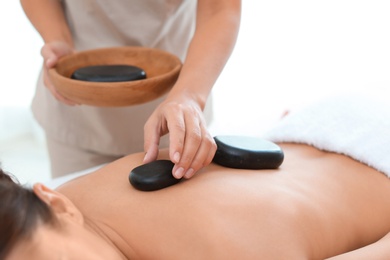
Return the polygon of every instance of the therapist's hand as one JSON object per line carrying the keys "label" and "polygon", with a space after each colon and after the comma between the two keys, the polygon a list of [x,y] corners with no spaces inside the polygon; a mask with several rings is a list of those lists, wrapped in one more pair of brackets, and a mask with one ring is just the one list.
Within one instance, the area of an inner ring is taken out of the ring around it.
{"label": "therapist's hand", "polygon": [[41,50],[41,54],[44,60],[43,71],[43,76],[44,84],[50,91],[55,98],[59,101],[65,104],[73,106],[78,104],[70,100],[61,95],[56,89],[52,83],[50,79],[48,71],[56,65],[59,59],[63,56],[68,55],[74,53],[73,48],[64,42],[56,41],[54,42],[46,43]]}
{"label": "therapist's hand", "polygon": [[181,96],[179,97],[170,97],[158,106],[145,125],[144,130],[144,148],[146,152],[144,163],[150,162],[156,159],[158,155],[158,148],[160,137],[168,133],[170,136],[169,153],[170,159],[175,165],[172,172],[174,177],[178,179],[183,177],[187,179],[192,177],[195,173],[203,167],[211,163],[216,151],[216,145],[214,140],[207,130],[203,114],[201,108],[195,101],[187,97]]}

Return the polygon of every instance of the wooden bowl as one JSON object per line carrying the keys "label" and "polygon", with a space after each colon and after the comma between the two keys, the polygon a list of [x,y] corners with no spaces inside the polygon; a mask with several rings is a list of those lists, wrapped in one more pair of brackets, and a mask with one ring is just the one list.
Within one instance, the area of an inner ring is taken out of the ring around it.
{"label": "wooden bowl", "polygon": [[[54,68],[49,70],[49,77],[59,93],[68,98],[79,103],[93,106],[114,107],[135,105],[151,101],[161,96],[169,91],[176,81],[182,65],[180,59],[172,54],[161,50],[150,48],[131,46],[133,47],[119,47],[89,50],[62,57]],[[118,65],[132,65],[142,68],[146,73],[146,79],[122,82],[90,82],[72,79],[71,76],[74,71],[82,67],[97,65]]]}

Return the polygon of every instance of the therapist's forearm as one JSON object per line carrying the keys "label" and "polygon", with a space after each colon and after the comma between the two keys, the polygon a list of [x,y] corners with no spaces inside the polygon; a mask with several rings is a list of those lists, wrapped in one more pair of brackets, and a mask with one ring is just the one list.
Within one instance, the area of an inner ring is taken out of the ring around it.
{"label": "therapist's forearm", "polygon": [[62,6],[60,1],[54,0],[20,0],[23,9],[30,21],[39,33],[45,43],[56,41],[61,41],[73,46],[73,43],[71,34],[64,15]]}
{"label": "therapist's forearm", "polygon": [[208,96],[214,84],[226,63],[234,47],[239,29],[241,6],[241,1],[235,0],[199,0],[197,9],[197,19],[196,30],[188,51],[187,56],[176,84],[170,93],[170,96],[183,94],[191,96],[203,109]]}

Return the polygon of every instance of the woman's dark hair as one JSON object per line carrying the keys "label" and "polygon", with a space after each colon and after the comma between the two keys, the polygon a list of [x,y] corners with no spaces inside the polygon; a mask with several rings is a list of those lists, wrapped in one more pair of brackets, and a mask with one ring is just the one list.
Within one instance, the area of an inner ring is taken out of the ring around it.
{"label": "woman's dark hair", "polygon": [[31,238],[34,231],[37,227],[39,223],[55,223],[55,218],[51,210],[46,203],[39,199],[31,189],[22,186],[10,175],[6,173],[0,168],[0,259],[4,259],[17,242],[26,239]]}

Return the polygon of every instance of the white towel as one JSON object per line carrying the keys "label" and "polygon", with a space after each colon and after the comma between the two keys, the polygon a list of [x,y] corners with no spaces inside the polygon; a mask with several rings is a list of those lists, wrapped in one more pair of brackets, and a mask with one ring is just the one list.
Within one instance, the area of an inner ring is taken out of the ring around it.
{"label": "white towel", "polygon": [[322,150],[339,153],[349,156],[378,170],[390,177],[390,103],[383,100],[360,96],[351,96],[349,97],[336,97],[328,98],[317,103],[289,114],[284,118],[273,128],[265,134],[264,138],[268,139],[275,142],[291,142],[308,144]]}

